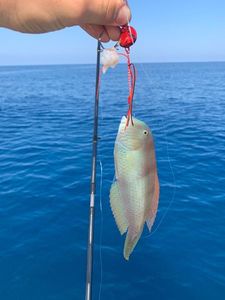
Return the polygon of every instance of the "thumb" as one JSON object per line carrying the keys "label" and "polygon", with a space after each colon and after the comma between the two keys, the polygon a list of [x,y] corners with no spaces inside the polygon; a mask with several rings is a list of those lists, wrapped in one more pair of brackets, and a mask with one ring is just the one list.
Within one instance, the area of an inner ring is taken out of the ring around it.
{"label": "thumb", "polygon": [[[76,4],[73,11],[75,16],[74,18],[63,18],[65,26],[81,25],[85,24],[108,25],[124,25],[129,21],[131,17],[131,13],[126,1],[122,0],[80,0],[72,2]],[[70,11],[70,16],[72,17],[72,11]]]}

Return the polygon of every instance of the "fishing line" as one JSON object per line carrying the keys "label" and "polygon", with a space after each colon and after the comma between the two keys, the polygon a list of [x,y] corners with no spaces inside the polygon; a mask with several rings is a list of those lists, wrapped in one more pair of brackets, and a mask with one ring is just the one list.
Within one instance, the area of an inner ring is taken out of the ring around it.
{"label": "fishing line", "polygon": [[[129,18],[127,14],[127,24],[129,32],[132,42],[133,45],[135,42],[133,38],[133,37],[131,29],[129,22]],[[129,7],[129,5],[128,0],[124,0],[125,4]]]}
{"label": "fishing line", "polygon": [[103,177],[103,167],[101,159],[100,160],[99,162],[100,166],[100,198],[99,203],[101,219],[100,226],[100,242],[99,240],[100,248],[99,252],[100,266],[100,281],[99,292],[98,299],[100,300],[101,298],[102,287],[103,271],[102,253],[102,246],[103,228],[103,210],[102,199],[102,195]]}
{"label": "fishing line", "polygon": [[[158,223],[156,227],[151,233],[144,237],[145,238],[147,238],[153,235],[159,228],[162,224],[170,209],[173,203],[175,198],[176,190],[177,186],[176,185],[176,181],[175,174],[173,168],[172,163],[169,152],[168,141],[168,136],[167,134],[165,122],[163,118],[162,117],[161,121],[163,125],[163,131],[166,144],[166,147],[167,159],[172,176],[173,186],[173,191],[171,199],[164,213]],[[151,80],[149,75],[144,68],[143,64],[142,63],[140,64],[144,73],[146,77],[147,81],[150,85],[151,87]],[[151,100],[149,96],[146,97],[149,98]]]}
{"label": "fishing line", "polygon": [[[145,238],[150,236],[156,232],[159,228],[164,220],[169,211],[172,204],[174,202],[176,190],[176,181],[171,160],[169,153],[168,140],[165,123],[163,117],[161,121],[163,125],[163,130],[166,144],[167,162],[168,160],[169,168],[170,168],[173,180],[173,185],[174,185],[172,197],[167,207],[156,228],[149,234],[145,237]],[[133,38],[133,37],[130,25],[129,24],[129,20],[127,15],[127,24],[130,35],[131,38],[133,43],[135,42]],[[149,75],[147,73],[144,68],[142,64],[141,65],[147,80],[151,87],[151,83]],[[135,66],[133,72],[135,80],[134,81],[134,85],[133,92],[134,92],[136,77],[136,71]],[[125,4],[129,6],[128,1],[129,0],[124,0]],[[130,57],[128,55],[128,67],[129,65],[129,61]],[[129,55],[129,51],[127,54]],[[129,79],[129,75],[128,73],[128,77]],[[128,72],[129,74],[129,69]]]}
{"label": "fishing line", "polygon": [[[102,192],[103,186],[103,167],[101,155],[101,154],[100,150],[99,156],[100,174],[100,182],[99,199],[100,219],[100,228],[99,247],[99,251],[100,271],[100,280],[99,287],[98,300],[101,300],[102,289],[103,273],[103,267],[102,250],[103,230],[104,219],[103,212]],[[99,105],[100,109],[100,115],[101,121],[100,128],[104,120],[103,113],[103,103],[101,100]],[[99,79],[98,94],[100,91],[101,78],[103,73],[103,68],[101,68],[99,76]],[[101,137],[102,131],[101,129],[99,138],[101,141]],[[102,49],[103,51],[103,47],[102,45]]]}

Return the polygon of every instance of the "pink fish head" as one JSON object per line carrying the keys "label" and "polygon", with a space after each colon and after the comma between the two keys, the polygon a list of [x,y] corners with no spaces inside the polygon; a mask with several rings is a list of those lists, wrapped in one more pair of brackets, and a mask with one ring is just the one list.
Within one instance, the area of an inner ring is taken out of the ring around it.
{"label": "pink fish head", "polygon": [[137,119],[133,117],[133,124],[132,126],[131,121],[128,126],[126,126],[127,118],[123,116],[120,124],[117,136],[117,143],[119,144],[128,150],[138,150],[142,148],[147,150],[151,145],[153,138],[152,139],[152,134],[150,129],[144,122]]}

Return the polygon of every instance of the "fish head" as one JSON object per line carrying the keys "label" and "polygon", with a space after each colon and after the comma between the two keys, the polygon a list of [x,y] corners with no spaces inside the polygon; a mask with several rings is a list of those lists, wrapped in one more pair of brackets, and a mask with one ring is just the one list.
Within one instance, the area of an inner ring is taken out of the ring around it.
{"label": "fish head", "polygon": [[133,123],[132,125],[130,121],[128,126],[126,126],[127,120],[126,116],[122,117],[117,136],[117,138],[116,142],[128,150],[138,150],[142,148],[146,149],[146,146],[150,145],[152,141],[152,134],[150,129],[144,122],[137,119],[133,117]]}

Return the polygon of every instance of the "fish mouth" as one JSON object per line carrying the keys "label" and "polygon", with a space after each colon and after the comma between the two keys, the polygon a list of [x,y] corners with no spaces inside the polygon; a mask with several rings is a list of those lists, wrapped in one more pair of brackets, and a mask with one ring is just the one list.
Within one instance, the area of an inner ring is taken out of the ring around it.
{"label": "fish mouth", "polygon": [[[129,121],[129,124],[127,124],[127,117],[125,116],[124,115],[121,119],[121,121],[119,127],[118,133],[122,133],[126,130],[125,129],[129,127],[131,123]],[[137,119],[133,117],[132,118],[133,122],[132,126],[135,126],[135,124],[137,121]]]}
{"label": "fish mouth", "polygon": [[126,116],[123,116],[121,119],[120,125],[119,126],[118,133],[124,132],[125,128],[126,128],[127,118]]}
{"label": "fish mouth", "polygon": [[[130,122],[127,126],[127,117],[125,116],[124,115],[121,119],[120,125],[119,126],[119,130],[118,130],[119,132],[124,131],[125,128],[130,126],[131,123]],[[133,122],[132,126],[134,127],[140,125],[141,125],[145,127],[147,127],[146,124],[142,121],[141,121],[133,116],[132,117]]]}
{"label": "fish mouth", "polygon": [[117,145],[121,148],[128,151],[131,150],[138,148],[139,141],[135,136],[135,131],[134,127],[135,127],[136,120],[134,117],[134,126],[130,123],[128,126],[127,123],[127,117],[125,116],[124,115],[121,119],[115,144]]}

